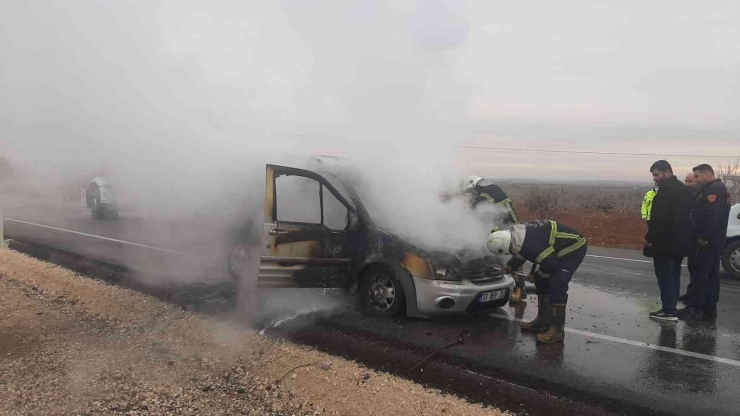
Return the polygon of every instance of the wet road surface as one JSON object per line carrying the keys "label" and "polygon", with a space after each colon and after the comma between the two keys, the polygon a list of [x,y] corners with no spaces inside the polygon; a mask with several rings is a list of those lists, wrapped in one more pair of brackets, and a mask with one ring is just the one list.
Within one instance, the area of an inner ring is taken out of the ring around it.
{"label": "wet road surface", "polygon": [[[365,339],[376,351],[363,352],[370,355],[387,345],[411,351],[427,352],[451,342],[465,328],[473,335],[467,343],[445,350],[422,367],[443,363],[463,369],[471,378],[488,376],[626,413],[685,414],[740,414],[740,282],[723,278],[718,318],[713,322],[656,322],[647,317],[648,312],[659,308],[658,290],[650,261],[636,251],[598,248],[589,248],[589,255],[574,277],[571,285],[565,344],[537,345],[534,334],[520,333],[517,320],[534,318],[538,310],[533,296],[525,304],[503,308],[489,315],[445,320],[389,319],[371,318],[339,307],[342,313],[293,320],[275,329],[284,335],[331,350],[331,345],[322,345],[321,337],[336,344],[346,337]],[[191,228],[157,225],[122,213],[121,220],[114,222],[95,222],[83,209],[75,207],[55,208],[52,216],[49,207],[5,204],[5,231],[8,237],[32,241],[108,261],[126,263],[151,256],[153,264],[164,258],[176,263],[185,262],[180,253],[191,255],[208,240]],[[292,291],[290,297],[301,299],[308,310],[322,306],[323,297]],[[286,291],[272,291],[261,296],[266,304],[285,304]],[[40,227],[28,223],[40,224],[85,234]],[[683,287],[688,283],[688,272],[683,272]],[[393,367],[393,357],[388,357],[388,367]],[[278,319],[281,307],[272,310]],[[113,240],[102,240],[93,236],[102,236]]]}

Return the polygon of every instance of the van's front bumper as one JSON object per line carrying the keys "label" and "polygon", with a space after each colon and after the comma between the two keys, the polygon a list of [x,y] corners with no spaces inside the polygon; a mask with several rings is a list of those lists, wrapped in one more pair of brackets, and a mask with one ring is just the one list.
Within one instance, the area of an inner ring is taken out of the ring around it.
{"label": "van's front bumper", "polygon": [[[512,275],[504,275],[503,277],[494,281],[485,283],[474,283],[468,280],[454,281],[431,280],[413,277],[415,288],[418,309],[420,313],[430,316],[461,315],[489,311],[500,307],[508,303],[515,285]],[[493,300],[481,302],[481,298],[485,293],[503,291],[503,296]]]}

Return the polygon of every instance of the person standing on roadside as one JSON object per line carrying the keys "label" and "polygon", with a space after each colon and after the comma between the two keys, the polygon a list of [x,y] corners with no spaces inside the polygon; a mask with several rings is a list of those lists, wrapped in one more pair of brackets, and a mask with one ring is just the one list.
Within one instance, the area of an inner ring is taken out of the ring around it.
{"label": "person standing on roadside", "polygon": [[[702,189],[697,182],[695,173],[692,171],[685,177],[684,183],[692,193],[692,218],[694,209],[693,205],[697,202],[701,195]],[[694,275],[692,271],[693,266],[694,254],[693,249],[687,258],[687,264],[690,275],[690,281],[687,287],[687,292],[683,295],[679,296],[678,300],[687,304],[690,300],[690,293],[693,287]]]}
{"label": "person standing on roadside", "polygon": [[688,174],[687,175],[684,181],[684,183],[692,192],[692,193],[696,191],[698,187],[698,185],[695,173],[693,171]]}
{"label": "person standing on roadside", "polygon": [[684,319],[711,319],[717,315],[717,303],[719,299],[720,286],[719,281],[719,263],[726,236],[730,209],[730,199],[728,190],[719,178],[715,177],[714,171],[710,165],[704,164],[695,167],[694,171],[697,181],[701,186],[701,193],[694,207],[693,216],[693,233],[695,253],[691,272],[694,286],[690,292],[691,298],[688,306],[679,311],[679,318]]}
{"label": "person standing on roadside", "polygon": [[690,253],[691,239],[691,195],[689,189],[675,177],[671,166],[666,160],[658,160],[649,168],[655,183],[660,188],[653,200],[647,232],[645,239],[645,255],[654,259],[654,268],[661,294],[662,309],[649,314],[650,318],[669,321],[678,321],[676,305],[680,289],[681,260]]}

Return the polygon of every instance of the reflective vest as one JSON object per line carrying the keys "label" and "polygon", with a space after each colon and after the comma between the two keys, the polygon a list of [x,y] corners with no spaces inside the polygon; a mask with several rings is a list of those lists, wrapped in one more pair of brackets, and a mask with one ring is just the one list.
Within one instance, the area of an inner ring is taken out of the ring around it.
{"label": "reflective vest", "polygon": [[652,204],[654,198],[657,193],[657,189],[652,189],[646,193],[641,207],[641,215],[642,219],[649,221],[650,219]]}
{"label": "reflective vest", "polygon": [[543,277],[549,277],[557,268],[557,259],[564,257],[586,245],[586,239],[575,230],[551,220],[539,220],[523,224],[526,228],[525,237],[520,251],[507,263],[516,271],[526,260],[541,266],[537,273]]}

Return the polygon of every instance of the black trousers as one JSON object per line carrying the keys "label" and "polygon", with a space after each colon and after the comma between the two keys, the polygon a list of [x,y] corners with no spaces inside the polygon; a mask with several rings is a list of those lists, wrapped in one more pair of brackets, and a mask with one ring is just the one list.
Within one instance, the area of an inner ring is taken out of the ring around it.
{"label": "black trousers", "polygon": [[557,270],[548,278],[541,277],[539,274],[535,274],[535,281],[536,291],[538,295],[548,294],[552,304],[566,304],[568,300],[568,287],[572,276],[578,268],[585,257],[587,252],[587,245],[584,246],[573,252],[563,257],[558,259],[558,263]]}
{"label": "black trousers", "polygon": [[694,286],[694,274],[692,270],[695,259],[695,253],[691,253],[687,258],[687,268],[689,272],[690,278],[689,283],[687,287],[686,292],[690,297],[690,294]]}
{"label": "black trousers", "polygon": [[713,245],[696,248],[691,272],[693,284],[691,290],[691,306],[706,312],[716,312],[720,289],[719,276],[720,254],[720,249]]}

